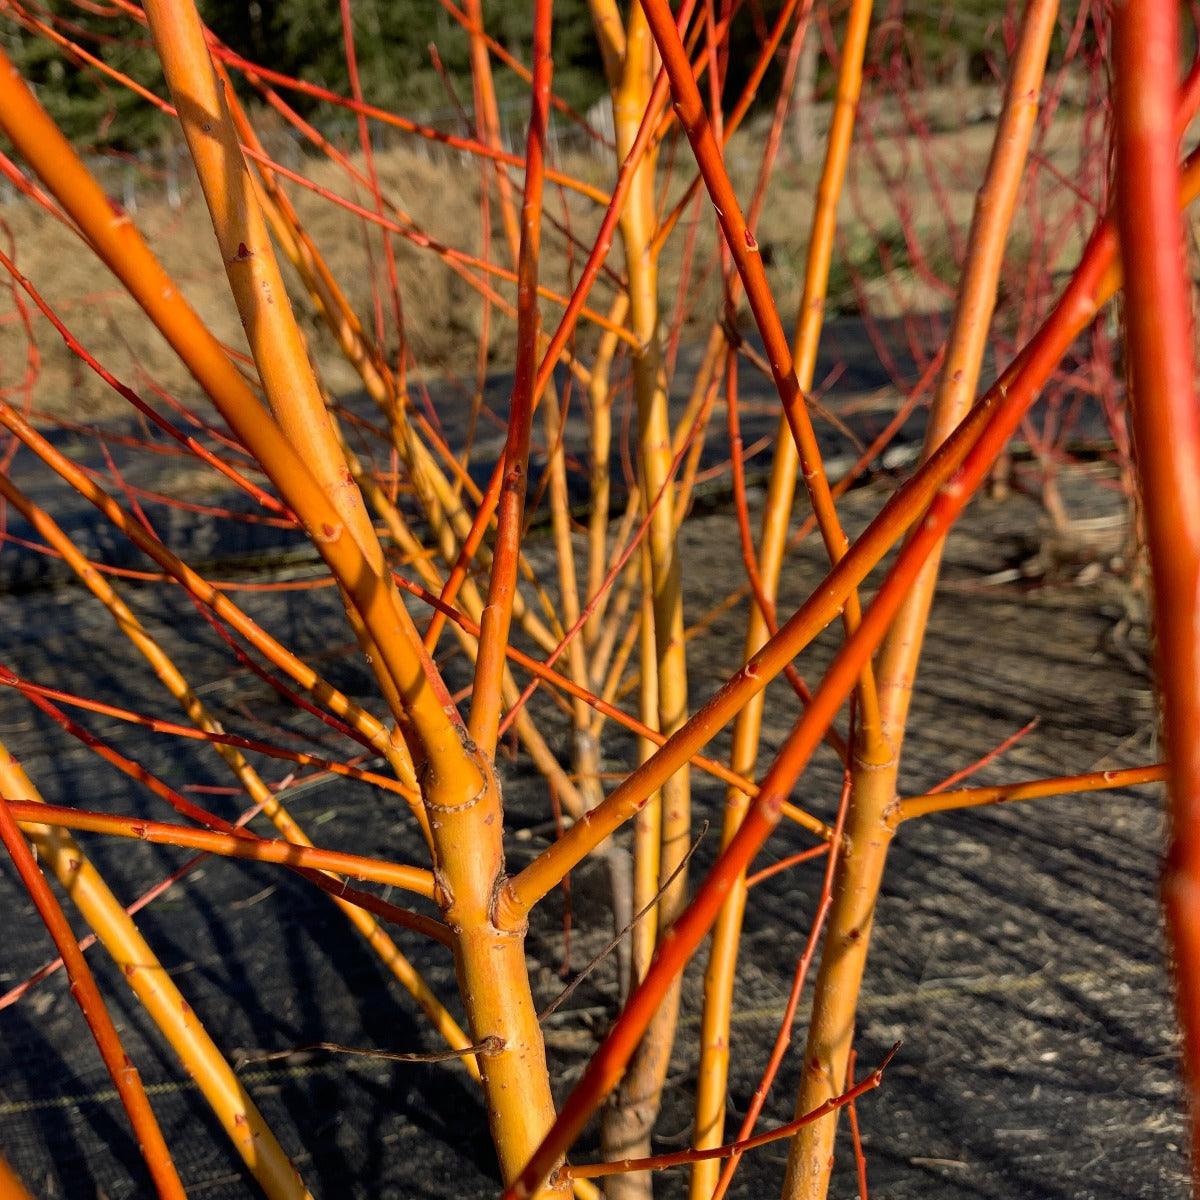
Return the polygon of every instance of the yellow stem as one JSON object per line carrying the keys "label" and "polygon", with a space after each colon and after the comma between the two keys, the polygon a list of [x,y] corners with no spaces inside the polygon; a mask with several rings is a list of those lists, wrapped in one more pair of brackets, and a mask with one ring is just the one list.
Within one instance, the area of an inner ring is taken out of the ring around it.
{"label": "yellow stem", "polygon": [[[806,394],[813,386],[836,230],[838,204],[842,192],[852,140],[872,5],[869,0],[854,0],[848,18],[833,112],[811,225],[804,282],[793,346],[794,368],[801,388]],[[693,1142],[699,1149],[720,1145],[723,1138],[735,970],[747,893],[744,873],[736,880],[715,924],[706,974]],[[800,458],[785,415],[780,417],[775,438],[775,453],[762,513],[757,563],[763,592],[773,603],[778,594],[796,491]],[[753,773],[757,764],[766,692],[753,696],[735,720],[730,765],[741,774]],[[880,757],[874,681],[867,679],[862,691],[868,702],[860,732],[867,757]],[[722,1168],[715,1160],[702,1160],[692,1169],[690,1200],[707,1200],[712,1195]],[[726,794],[721,845],[729,844],[745,816],[748,799],[742,791],[730,788]],[[761,607],[751,600],[743,650],[746,661],[762,647],[770,632]],[[847,617],[856,617],[856,603],[847,604]]]}
{"label": "yellow stem", "polygon": [[[854,765],[844,848],[834,881],[833,903],[816,983],[797,1112],[807,1112],[842,1091],[851,1045],[857,1001],[867,957],[875,905],[894,828],[887,817],[894,799],[908,707],[940,561],[940,547],[927,559],[876,656],[885,734],[892,751],[887,764]],[[965,267],[941,378],[931,409],[922,459],[927,459],[968,411],[973,401],[995,301],[1000,267],[1037,114],[1038,99],[1058,9],[1057,0],[1028,0],[985,180],[977,198]],[[801,1129],[791,1147],[784,1192],[786,1200],[823,1200],[827,1193],[837,1113]]]}
{"label": "yellow stem", "polygon": [[[41,865],[58,879],[194,1080],[257,1182],[272,1200],[311,1200],[296,1170],[237,1077],[132,920],[98,872],[69,835],[49,826],[24,824],[23,830],[36,847]],[[19,764],[0,743],[0,793],[6,798],[42,803],[42,797]]]}
{"label": "yellow stem", "polygon": [[[681,579],[675,524],[675,487],[670,481],[672,441],[661,344],[657,262],[651,250],[656,224],[654,185],[656,154],[647,151],[637,167],[620,219],[628,279],[630,326],[641,348],[632,355],[638,427],[639,484],[643,516],[653,507],[645,544],[649,564],[650,606],[644,606],[641,627],[645,664],[652,647],[656,687],[643,686],[643,721],[669,737],[686,721],[688,704]],[[669,990],[628,1069],[614,1103],[605,1110],[600,1137],[610,1158],[649,1154],[649,1136],[658,1111],[677,1022],[679,991],[677,984]],[[628,157],[651,96],[655,58],[652,38],[641,6],[633,5],[628,19],[620,84],[612,93],[618,160]],[[651,853],[650,836],[657,824],[657,887],[670,878],[687,854],[691,829],[689,772],[686,768],[669,777],[635,833],[635,851],[644,857]],[[658,938],[667,932],[686,901],[686,871],[680,871],[663,890],[656,905]],[[647,1197],[646,1179],[616,1176],[605,1187],[610,1197]],[[635,861],[634,909],[639,911],[651,880],[651,863]],[[645,933],[635,941],[635,959],[644,959]]]}

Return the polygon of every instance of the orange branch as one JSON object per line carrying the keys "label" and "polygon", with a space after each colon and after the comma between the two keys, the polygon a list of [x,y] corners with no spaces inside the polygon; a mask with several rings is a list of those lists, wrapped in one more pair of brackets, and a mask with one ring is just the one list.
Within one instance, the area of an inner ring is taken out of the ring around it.
{"label": "orange branch", "polygon": [[[71,983],[71,992],[83,1014],[129,1118],[159,1197],[163,1200],[185,1200],[184,1190],[137,1071],[126,1053],[98,988],[62,909],[41,872],[32,851],[18,827],[15,816],[6,805],[0,803],[0,836],[23,883],[64,961]],[[42,806],[32,803],[29,808],[39,811]]]}

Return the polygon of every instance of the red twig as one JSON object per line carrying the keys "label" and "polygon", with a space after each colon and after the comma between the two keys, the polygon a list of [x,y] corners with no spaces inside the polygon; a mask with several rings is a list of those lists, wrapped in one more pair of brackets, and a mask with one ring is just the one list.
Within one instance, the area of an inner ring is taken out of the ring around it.
{"label": "red twig", "polygon": [[639,1171],[647,1171],[738,1155],[793,1135],[801,1128],[852,1102],[882,1084],[883,1073],[900,1047],[897,1043],[876,1070],[842,1094],[822,1104],[816,1109],[772,1130],[729,1144],[709,1149],[691,1149],[639,1159],[627,1159],[600,1163],[565,1166],[560,1170],[564,1178],[594,1178]]}
{"label": "red twig", "polygon": [[71,992],[85,1018],[133,1127],[159,1196],[173,1200],[184,1200],[185,1193],[135,1067],[127,1055],[97,986],[64,913],[38,866],[33,853],[7,806],[0,802],[0,836],[22,881],[63,959],[71,982]]}
{"label": "red twig", "polygon": [[1171,811],[1171,838],[1164,881],[1164,900],[1173,947],[1177,1000],[1184,1037],[1184,1071],[1191,1099],[1193,1166],[1200,1162],[1200,738],[1200,452],[1200,417],[1195,386],[1191,287],[1177,202],[1178,183],[1175,84],[1178,72],[1179,10],[1172,0],[1141,0],[1114,6],[1114,60],[1116,89],[1117,215],[1128,291],[1125,313],[1134,387],[1133,422],[1154,582],[1158,683],[1165,701]]}

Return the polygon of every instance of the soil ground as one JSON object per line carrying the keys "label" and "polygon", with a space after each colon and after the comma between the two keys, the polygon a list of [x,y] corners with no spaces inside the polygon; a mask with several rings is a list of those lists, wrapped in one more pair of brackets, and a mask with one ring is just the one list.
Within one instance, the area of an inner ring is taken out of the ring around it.
{"label": "soil ground", "polygon": [[[1164,832],[1157,788],[927,817],[901,833],[893,853],[877,921],[857,1042],[864,1070],[899,1039],[904,1043],[883,1087],[859,1105],[875,1200],[1106,1200],[1111,1197],[1181,1200],[1188,1194],[1176,1050],[1156,885]],[[919,682],[902,786],[917,793],[986,752],[1036,715],[1039,725],[975,781],[987,783],[1155,760],[1155,716],[1144,635],[1125,587],[1043,532],[1037,506],[1021,495],[972,505],[951,540]],[[393,984],[322,897],[276,869],[210,859],[140,917],[148,938],[221,1045],[234,1057],[324,1041],[390,1050],[437,1049]],[[494,1162],[476,1096],[460,1068],[312,1054],[245,1066],[242,1077],[320,1199],[495,1196]],[[122,1114],[60,974],[0,1013],[0,1144],[39,1197],[116,1200],[145,1194],[146,1181]],[[4,551],[0,659],[26,676],[142,710],[161,709],[151,681],[97,606],[42,561]],[[777,875],[755,890],[742,951],[730,1097],[731,1114],[743,1113],[781,1016],[788,981],[810,917],[819,870],[811,866]],[[89,954],[193,1196],[223,1200],[255,1194],[201,1100],[100,952]],[[321,741],[322,735],[277,707],[267,687],[230,667],[176,592],[135,585],[126,594],[229,726],[252,735],[279,720]],[[161,816],[151,800],[44,722],[13,694],[0,695],[0,733],[51,801]],[[293,792],[290,805],[321,844],[421,861],[406,811],[364,786],[327,781]],[[328,590],[237,595],[255,617],[356,696],[371,694],[364,668],[343,651],[344,623]],[[741,583],[732,517],[716,496],[685,528],[683,556],[691,620]],[[545,1026],[559,1093],[569,1088],[616,1009],[614,969],[606,961]],[[686,975],[683,1024],[656,1144],[673,1149],[688,1142],[703,952]],[[88,718],[93,728],[178,784],[224,784],[218,763],[198,747]],[[131,899],[181,861],[171,849],[89,837],[86,846],[121,897]],[[0,881],[7,931],[0,986],[9,987],[45,961],[48,943],[26,899],[6,873]],[[547,837],[545,794],[534,777],[505,764],[511,864],[518,867]],[[696,702],[737,666],[743,616],[734,609],[689,647]],[[602,867],[583,867],[573,877],[574,970],[607,938]],[[562,905],[556,896],[536,914],[529,945],[538,1000],[547,1002],[562,987]],[[1112,496],[1083,468],[1062,480],[1068,508],[1119,535]],[[786,1150],[781,1143],[744,1160],[732,1196],[777,1195]],[[783,611],[802,600],[821,575],[821,557],[811,542],[797,552],[784,579]],[[838,793],[833,758],[821,756],[799,784],[798,799],[828,814]],[[714,823],[695,859],[698,874],[715,854],[722,789],[695,773],[697,815]],[[800,1046],[793,1046],[763,1116],[764,1126],[790,1118]],[[403,945],[444,998],[455,994],[447,956],[405,937]],[[789,690],[774,688],[768,708],[767,747],[778,746],[796,712]],[[882,503],[883,483],[852,491],[842,503],[852,534]],[[201,523],[180,532],[194,558],[221,558]],[[770,862],[807,844],[799,831],[784,827],[762,854]],[[806,676],[816,680],[834,645],[829,635],[800,660]],[[606,767],[627,770],[635,747],[610,731]],[[834,1197],[855,1195],[849,1144],[842,1144]],[[677,1170],[657,1178],[661,1196],[682,1196],[687,1177]],[[529,552],[549,564],[550,546],[535,533]],[[542,707],[546,728],[566,736],[551,706]]]}

